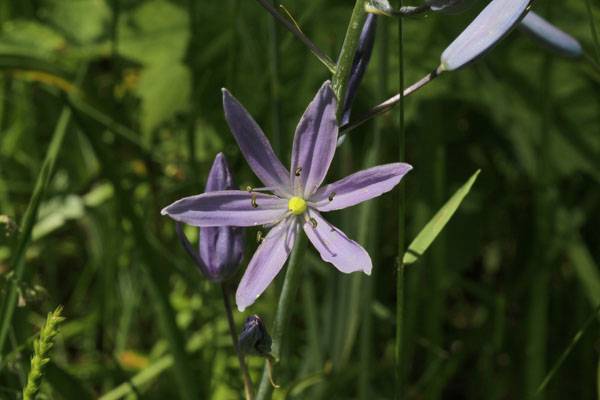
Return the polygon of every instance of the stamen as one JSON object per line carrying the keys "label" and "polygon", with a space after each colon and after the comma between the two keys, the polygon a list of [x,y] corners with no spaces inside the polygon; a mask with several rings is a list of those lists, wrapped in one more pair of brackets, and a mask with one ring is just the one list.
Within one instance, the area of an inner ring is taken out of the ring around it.
{"label": "stamen", "polygon": [[336,192],[332,192],[329,196],[328,198],[331,202],[336,194]]}
{"label": "stamen", "polygon": [[310,221],[313,228],[316,228],[318,224],[317,223],[316,219],[312,218],[310,218]]}
{"label": "stamen", "polygon": [[262,236],[262,231],[258,231],[257,234],[257,243],[260,244],[264,242],[265,240]]}
{"label": "stamen", "polygon": [[302,167],[300,167],[296,169],[295,172],[295,176],[300,176],[301,170],[302,172]]}
{"label": "stamen", "polygon": [[254,193],[251,200],[252,207],[257,208],[260,206],[256,203],[256,196]]}
{"label": "stamen", "polygon": [[253,190],[251,186],[247,186],[246,190],[250,193],[252,193]]}

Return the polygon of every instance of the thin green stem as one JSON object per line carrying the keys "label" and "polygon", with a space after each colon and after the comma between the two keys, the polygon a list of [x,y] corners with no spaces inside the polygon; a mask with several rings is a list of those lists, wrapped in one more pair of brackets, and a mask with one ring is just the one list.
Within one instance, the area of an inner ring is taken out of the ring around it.
{"label": "thin green stem", "polygon": [[239,351],[237,333],[232,313],[231,303],[230,302],[225,282],[221,284],[221,289],[229,327],[233,343],[234,350],[238,359],[239,364],[243,374],[246,399],[249,400],[254,400],[254,389],[248,369],[243,356]]}
{"label": "thin green stem", "polygon": [[[300,230],[299,230],[297,239],[289,261],[283,287],[280,296],[277,310],[272,331],[272,348],[271,353],[275,360],[275,364],[271,366],[274,373],[282,355],[282,343],[287,334],[287,330],[291,316],[296,295],[301,278],[302,267],[303,259],[306,247],[306,235]],[[268,367],[265,366],[259,387],[257,396],[257,400],[262,400],[269,399],[273,388],[270,382],[268,372]]]}
{"label": "thin green stem", "polygon": [[591,5],[590,0],[586,0],[586,7],[589,19],[590,28],[595,49],[596,57],[596,65],[600,65],[600,46],[594,22],[592,9]]}
{"label": "thin green stem", "polygon": [[340,127],[340,133],[348,132],[361,125],[365,122],[376,116],[389,111],[400,104],[401,100],[427,84],[441,73],[443,71],[436,69],[406,89],[401,93],[395,95],[389,99],[379,104],[357,118]]}
{"label": "thin green stem", "polygon": [[340,120],[348,82],[354,57],[359,44],[360,36],[366,17],[365,4],[366,0],[357,0],[355,4],[347,30],[338,61],[338,64],[332,79],[332,86],[338,100],[338,111],[337,116],[339,121]]}
{"label": "thin green stem", "polygon": [[293,34],[304,43],[319,60],[334,74],[336,70],[336,64],[305,35],[293,24],[286,19],[266,0],[257,0],[262,7],[266,9],[269,13],[283,25]]}
{"label": "thin green stem", "polygon": [[[395,355],[395,398],[400,400],[403,396],[403,377],[404,373],[402,360],[404,351],[403,347],[404,325],[404,265],[402,262],[402,256],[404,252],[404,193],[403,184],[399,185],[398,213],[398,254],[396,263],[397,271],[397,291],[396,314],[396,332]],[[405,157],[404,130],[404,95],[403,91],[404,83],[404,66],[403,43],[403,20],[399,18],[398,23],[399,68],[398,66],[399,92],[398,105],[399,125],[398,138],[399,136],[398,161],[403,162]],[[399,0],[398,5],[400,9],[403,5],[403,0]]]}
{"label": "thin green stem", "polygon": [[25,254],[29,245],[33,228],[37,218],[38,210],[54,170],[55,164],[70,122],[72,113],[70,107],[64,107],[60,115],[57,123],[43,164],[37,179],[36,185],[33,194],[23,218],[21,226],[21,232],[17,239],[16,245],[10,259],[9,264],[15,272],[15,279],[11,280],[8,294],[4,297],[0,303],[0,314],[2,319],[0,323],[0,355],[2,353],[9,329],[16,304],[17,296],[17,283],[23,278],[25,271]]}
{"label": "thin green stem", "polygon": [[[543,391],[551,380],[577,343],[578,343],[585,332],[598,315],[600,311],[600,306],[594,310],[585,322],[581,329],[577,332],[569,344],[565,349],[557,361],[548,373],[537,389],[532,398],[537,398]],[[598,377],[600,383],[600,364],[599,362]],[[600,397],[600,385],[598,388],[599,395]]]}

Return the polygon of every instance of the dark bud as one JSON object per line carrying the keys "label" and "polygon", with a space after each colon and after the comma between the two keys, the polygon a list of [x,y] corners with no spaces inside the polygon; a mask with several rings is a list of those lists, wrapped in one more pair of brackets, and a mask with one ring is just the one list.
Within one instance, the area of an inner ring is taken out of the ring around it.
{"label": "dark bud", "polygon": [[270,336],[267,331],[265,326],[258,315],[252,315],[247,318],[243,327],[238,344],[239,349],[243,354],[252,355],[258,355],[264,357],[269,357],[270,355],[272,341]]}

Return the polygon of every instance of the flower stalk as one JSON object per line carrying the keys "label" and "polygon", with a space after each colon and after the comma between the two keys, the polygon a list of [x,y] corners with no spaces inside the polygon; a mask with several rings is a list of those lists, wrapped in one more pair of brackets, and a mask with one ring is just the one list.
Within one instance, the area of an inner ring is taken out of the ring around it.
{"label": "flower stalk", "polygon": [[349,79],[355,54],[359,44],[361,34],[366,16],[365,6],[366,0],[357,0],[355,4],[347,30],[343,45],[341,50],[336,68],[332,78],[332,86],[337,98],[339,102],[337,117],[341,121],[343,106]]}
{"label": "flower stalk", "polygon": [[245,394],[247,400],[254,400],[254,388],[248,368],[240,351],[238,346],[238,342],[235,324],[233,318],[231,305],[225,282],[220,284],[223,298],[230,332],[233,342],[234,349],[243,375]]}
{"label": "flower stalk", "polygon": [[[272,347],[271,354],[274,359],[274,364],[270,365],[272,370],[276,370],[276,365],[280,362],[282,347],[282,342],[286,334],[292,312],[293,305],[301,278],[301,266],[306,248],[307,238],[301,231],[299,233],[289,261],[282,290],[280,297],[272,331]],[[269,374],[269,366],[265,365],[257,395],[257,400],[262,400],[269,399],[273,388]]]}
{"label": "flower stalk", "polygon": [[261,6],[267,10],[273,17],[283,25],[293,34],[304,43],[319,60],[334,74],[336,70],[336,64],[321,50],[302,32],[293,24],[287,20],[270,4],[268,0],[257,0]]}
{"label": "flower stalk", "polygon": [[[404,265],[402,261],[402,256],[404,252],[404,220],[405,214],[404,205],[404,189],[403,185],[399,185],[399,192],[398,207],[399,211],[398,230],[398,254],[396,262],[397,274],[397,283],[396,294],[397,298],[396,309],[396,332],[395,355],[395,398],[399,399],[403,398],[403,379],[404,373],[402,360],[404,351],[403,343],[404,339]],[[398,112],[399,118],[399,149],[398,159],[401,163],[405,158],[404,127],[404,95],[403,91],[404,83],[403,29],[403,19],[398,19],[399,38],[398,42],[399,50],[398,70],[399,86]],[[403,5],[403,0],[398,0],[399,10]]]}

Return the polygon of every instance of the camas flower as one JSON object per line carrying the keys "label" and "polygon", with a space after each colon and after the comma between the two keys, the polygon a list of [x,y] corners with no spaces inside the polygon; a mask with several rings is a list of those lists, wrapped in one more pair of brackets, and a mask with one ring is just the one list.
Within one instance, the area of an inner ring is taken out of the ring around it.
{"label": "camas flower", "polygon": [[[323,259],[345,273],[360,271],[371,274],[372,262],[367,252],[321,216],[321,212],[343,209],[380,195],[392,189],[412,167],[402,162],[377,166],[358,172],[331,184],[321,186],[333,158],[338,137],[338,123],[336,119],[337,100],[328,80],[322,85],[315,98],[309,105],[297,126],[293,143],[291,168],[288,172],[274,154],[271,146],[263,132],[245,109],[227,90],[223,88],[223,100],[226,119],[241,151],[252,169],[266,187],[260,189],[220,191],[207,193],[182,199],[164,208],[161,213],[181,222],[197,226],[268,226],[272,229],[261,241],[237,289],[236,298],[238,309],[242,311],[256,300],[264,291],[280,270],[287,259],[295,242],[300,224]],[[273,194],[263,193],[270,190]]]}

